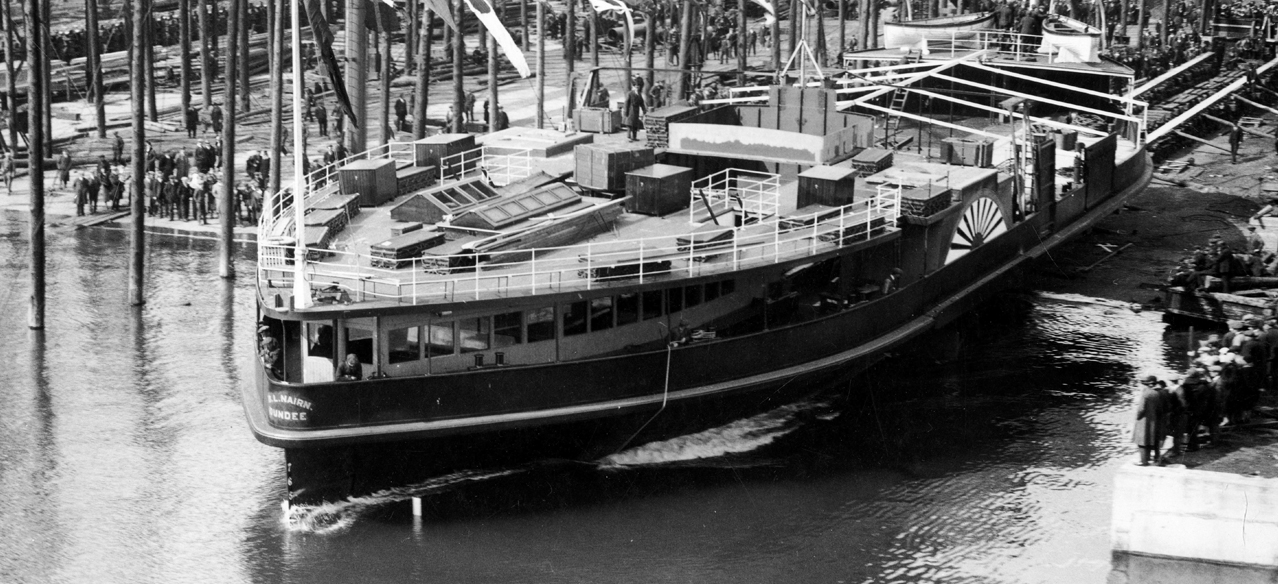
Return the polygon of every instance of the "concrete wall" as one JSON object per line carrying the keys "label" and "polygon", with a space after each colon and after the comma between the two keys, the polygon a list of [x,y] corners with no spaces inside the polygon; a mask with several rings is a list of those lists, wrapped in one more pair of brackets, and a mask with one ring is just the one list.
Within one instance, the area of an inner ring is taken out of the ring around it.
{"label": "concrete wall", "polygon": [[1268,566],[1278,565],[1278,479],[1266,479],[1223,473],[1172,468],[1127,466],[1120,469],[1116,477],[1112,527],[1113,551],[1219,562]]}

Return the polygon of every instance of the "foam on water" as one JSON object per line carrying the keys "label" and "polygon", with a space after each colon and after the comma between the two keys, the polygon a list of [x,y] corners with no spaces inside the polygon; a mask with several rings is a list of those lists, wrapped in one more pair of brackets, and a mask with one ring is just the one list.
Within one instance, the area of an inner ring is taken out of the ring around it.
{"label": "foam on water", "polygon": [[598,461],[599,468],[608,469],[647,465],[660,465],[714,458],[753,451],[769,444],[799,427],[798,423],[792,423],[799,414],[828,407],[828,403],[804,401],[783,406],[765,413],[735,421],[722,426],[696,433],[644,444],[606,457]]}
{"label": "foam on water", "polygon": [[282,518],[288,531],[304,533],[327,534],[339,532],[349,527],[362,515],[368,511],[390,504],[439,493],[459,485],[493,479],[523,472],[523,468],[484,471],[478,470],[468,470],[432,478],[417,484],[380,491],[369,495],[316,505],[300,505],[289,508]]}

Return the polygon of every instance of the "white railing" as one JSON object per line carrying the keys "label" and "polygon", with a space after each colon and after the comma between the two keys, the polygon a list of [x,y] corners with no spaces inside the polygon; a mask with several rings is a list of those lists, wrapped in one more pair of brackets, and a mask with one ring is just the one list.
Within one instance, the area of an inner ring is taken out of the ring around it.
{"label": "white railing", "polygon": [[[937,38],[927,37],[928,50],[988,50],[1003,58],[1011,58],[1017,61],[1035,60],[1039,54],[1046,54],[1050,62],[1054,62],[1056,51],[1040,53],[1042,42],[1042,35],[1023,35],[1018,33],[995,30],[955,30],[947,37]],[[845,68],[854,68],[857,61],[875,60],[875,59],[854,53],[843,53],[843,63]],[[918,50],[917,45],[911,45],[911,50]]]}
{"label": "white railing", "polygon": [[290,257],[293,247],[259,242],[259,255],[274,261],[259,263],[258,277],[262,294],[291,286],[296,261],[305,261],[303,272],[312,289],[335,287],[346,292],[354,302],[378,299],[412,303],[465,301],[574,290],[582,290],[661,279],[708,275],[806,257],[872,238],[880,229],[894,227],[899,216],[901,189],[880,187],[875,195],[865,201],[801,216],[779,217],[738,228],[710,229],[675,235],[532,249],[490,249],[468,254],[403,259],[399,269],[372,268],[370,257],[348,251],[308,250],[307,256],[328,255],[323,261]]}
{"label": "white railing", "polygon": [[[780,176],[776,174],[730,168],[694,181],[691,186],[691,199],[689,209],[689,222],[694,221],[695,214],[705,211],[705,205],[709,204],[715,214],[731,212],[734,207],[734,202],[739,202],[743,213],[756,218],[776,216],[779,205]],[[707,198],[704,202],[700,199],[703,194]]]}
{"label": "white railing", "polygon": [[439,181],[441,185],[462,180],[469,174],[482,169],[491,183],[497,186],[504,186],[526,177],[532,175],[531,151],[527,149],[510,152],[501,152],[508,149],[491,149],[485,145],[440,159]]}

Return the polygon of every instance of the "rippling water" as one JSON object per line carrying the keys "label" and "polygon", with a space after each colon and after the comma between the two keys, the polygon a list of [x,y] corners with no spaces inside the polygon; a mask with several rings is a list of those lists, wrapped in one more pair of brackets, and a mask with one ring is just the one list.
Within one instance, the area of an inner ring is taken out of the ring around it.
{"label": "rippling water", "polygon": [[[236,260],[241,280],[220,281],[212,243],[155,238],[148,256],[148,305],[137,312],[126,305],[127,241],[123,232],[52,230],[49,237],[49,324],[43,335],[26,331],[26,247],[23,224],[0,215],[0,353],[8,364],[0,389],[0,582],[349,582],[353,581],[536,582],[1104,582],[1110,569],[1109,522],[1112,476],[1133,454],[1127,442],[1133,398],[1130,381],[1137,372],[1162,372],[1177,359],[1157,316],[1071,298],[1002,299],[956,334],[942,334],[845,389],[697,434],[636,447],[590,465],[547,461],[516,468],[477,469],[352,501],[284,512],[282,453],[257,443],[247,429],[238,400],[255,315],[248,254]],[[426,518],[414,520],[408,499],[424,495]]]}

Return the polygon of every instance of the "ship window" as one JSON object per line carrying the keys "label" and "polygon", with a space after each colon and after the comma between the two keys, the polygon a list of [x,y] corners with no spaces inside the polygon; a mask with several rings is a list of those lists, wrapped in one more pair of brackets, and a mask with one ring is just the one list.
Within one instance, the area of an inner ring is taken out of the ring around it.
{"label": "ship window", "polygon": [[735,290],[735,280],[727,280],[720,283],[720,294],[723,296],[727,296],[732,294]]}
{"label": "ship window", "polygon": [[704,300],[707,302],[714,300],[720,296],[720,286],[719,282],[710,282],[705,285],[704,292]]}
{"label": "ship window", "polygon": [[514,312],[495,315],[493,328],[494,332],[494,348],[500,348],[521,343],[522,341],[522,313],[518,312]]}
{"label": "ship window", "polygon": [[526,315],[527,329],[527,342],[531,343],[540,341],[553,340],[555,337],[555,320],[553,307],[547,307],[528,311]]}
{"label": "ship window", "polygon": [[425,327],[428,331],[426,349],[428,356],[438,356],[453,355],[455,346],[453,326],[453,322],[443,322],[441,323],[434,323]]}
{"label": "ship window", "polygon": [[667,314],[673,314],[682,310],[683,310],[683,301],[682,288],[675,288],[667,290]]}
{"label": "ship window", "polygon": [[620,294],[616,299],[617,321],[617,325],[620,326],[630,324],[638,321],[639,317],[639,295],[636,293]]}
{"label": "ship window", "polygon": [[347,326],[347,341],[346,352],[355,354],[361,363],[373,364],[373,330]]}
{"label": "ship window", "polygon": [[420,359],[419,340],[420,327],[388,330],[389,364],[415,361]]}
{"label": "ship window", "polygon": [[701,295],[701,285],[692,285],[684,288],[684,293],[685,307],[690,308],[700,304],[702,300]]}
{"label": "ship window", "polygon": [[564,336],[583,334],[587,332],[587,315],[588,303],[584,300],[566,305],[563,320],[563,332]]}
{"label": "ship window", "polygon": [[662,305],[663,294],[661,290],[646,291],[643,294],[642,319],[646,320],[659,317],[663,314]]}
{"label": "ship window", "polygon": [[595,298],[590,301],[590,322],[591,331],[598,331],[605,330],[613,326],[613,298],[609,296],[605,297]]}
{"label": "ship window", "polygon": [[489,349],[489,317],[465,319],[458,321],[458,333],[460,352],[465,353],[483,351]]}

